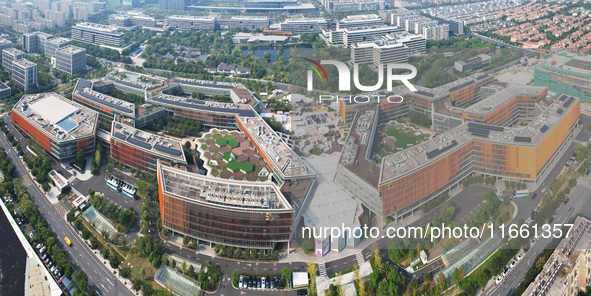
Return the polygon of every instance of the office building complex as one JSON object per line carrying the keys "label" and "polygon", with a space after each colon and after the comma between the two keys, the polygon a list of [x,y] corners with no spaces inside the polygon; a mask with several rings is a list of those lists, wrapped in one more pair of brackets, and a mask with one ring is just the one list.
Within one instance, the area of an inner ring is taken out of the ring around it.
{"label": "office building complex", "polygon": [[350,15],[346,17],[339,21],[336,25],[336,29],[339,30],[348,28],[367,27],[372,27],[381,26],[385,24],[384,20],[379,16],[375,14],[368,14],[366,15]]}
{"label": "office building complex", "polygon": [[3,69],[10,73],[12,73],[13,61],[26,58],[25,57],[25,53],[21,51],[11,47],[12,48],[7,48],[2,50],[2,65]]}
{"label": "office building complex", "polygon": [[26,52],[35,53],[43,52],[45,49],[45,44],[47,40],[53,38],[53,35],[47,33],[41,32],[33,32],[31,33],[27,33],[22,35],[22,40],[23,48]]}
{"label": "office building complex", "polygon": [[[357,197],[373,213],[381,217],[391,217],[395,219],[402,219],[431,199],[453,188],[466,177],[476,173],[501,179],[529,183],[537,183],[550,166],[558,154],[573,137],[580,113],[580,100],[574,97],[562,95],[547,106],[546,100],[547,89],[543,87],[508,87],[490,94],[483,90],[486,82],[491,80],[490,75],[483,74],[430,90],[420,87],[417,92],[409,92],[400,87],[393,92],[406,98],[404,104],[381,103],[373,106],[352,107],[356,110],[351,125],[351,131],[345,145],[337,171],[336,180]],[[385,156],[373,164],[380,169],[378,174],[368,169],[373,160],[373,136],[379,123],[403,117],[411,110],[429,116],[433,121],[433,129],[441,133],[432,139],[399,152]],[[341,114],[345,115],[345,120],[349,120],[347,106],[342,106]]]}
{"label": "office building complex", "polygon": [[278,25],[280,25],[280,31],[287,31],[292,32],[297,35],[304,33],[319,33],[323,30],[328,29],[328,20],[324,18],[291,18],[293,19],[288,19]]}
{"label": "office building complex", "polygon": [[591,271],[589,268],[589,262],[591,262],[591,220],[578,216],[569,231],[568,237],[563,238],[559,244],[543,266],[542,270],[530,284],[522,295],[561,295],[570,296],[579,295],[587,289],[591,284]]}
{"label": "office building complex", "polygon": [[278,186],[270,182],[257,182],[229,180],[205,176],[158,164],[157,170],[160,207],[162,226],[175,232],[207,242],[236,247],[262,249],[273,249],[278,242],[288,243],[291,237],[295,215],[295,211],[283,195]]}
{"label": "office building complex", "polygon": [[358,64],[373,64],[376,66],[392,63],[407,63],[411,54],[426,52],[426,40],[420,35],[409,35],[403,34],[401,35],[387,35],[379,40],[372,42],[366,42],[356,43],[351,45],[351,61]]}
{"label": "office building complex", "polygon": [[71,46],[73,40],[61,37],[51,37],[53,38],[49,38],[44,42],[44,46],[45,56],[48,58],[56,58],[56,52],[60,49],[69,46]]}
{"label": "office building complex", "polygon": [[470,58],[454,62],[454,67],[457,71],[461,72],[465,72],[472,71],[480,69],[485,66],[490,64],[491,59],[490,55],[482,54],[477,56]]}
{"label": "office building complex", "polygon": [[35,89],[37,85],[37,64],[26,59],[22,58],[12,62],[12,79],[15,84],[22,89],[26,91],[28,90]]}
{"label": "office building complex", "polygon": [[125,45],[124,34],[121,29],[115,26],[110,26],[85,22],[84,22],[82,23],[78,23],[72,27],[72,40],[80,42],[85,43],[96,45],[111,45],[120,47]]}
{"label": "office building complex", "polygon": [[544,59],[541,64],[534,67],[534,84],[540,86],[544,86],[548,87],[550,91],[557,93],[562,93],[578,97],[585,102],[591,102],[591,58],[585,55],[579,55],[572,53],[563,52]]}
{"label": "office building complex", "polygon": [[152,104],[164,107],[168,113],[174,116],[186,118],[200,121],[205,127],[223,128],[236,129],[236,122],[235,118],[237,115],[250,117],[255,116],[256,112],[248,105],[207,101],[177,97],[163,94],[149,98],[145,101]]}
{"label": "office building complex", "polygon": [[369,27],[356,27],[341,29],[330,31],[330,42],[334,45],[341,45],[350,46],[355,43],[377,41],[383,37],[389,34],[403,33],[404,31],[402,28],[394,26],[380,25],[381,26]]}
{"label": "office building complex", "polygon": [[169,166],[182,165],[187,165],[181,142],[135,129],[127,125],[118,123],[113,120],[111,129],[110,146],[110,154],[112,158],[130,167],[140,170],[148,169],[155,172],[157,168],[157,161],[161,161]]}
{"label": "office building complex", "polygon": [[169,27],[174,28],[181,30],[198,30],[213,31],[216,26],[216,22],[215,18],[211,17],[191,16],[170,16],[166,18],[166,22]]}
{"label": "office building complex", "polygon": [[156,20],[152,17],[146,15],[138,14],[110,14],[108,20],[110,25],[122,27],[138,26],[143,27],[154,27],[156,24]]}
{"label": "office building complex", "polygon": [[244,6],[244,10],[247,12],[279,12],[294,13],[315,12],[316,10],[315,6],[310,3],[300,3],[295,0],[246,0]]}
{"label": "office building complex", "polygon": [[81,72],[85,69],[86,65],[86,49],[70,45],[68,46],[57,49],[56,54],[56,68],[61,71],[65,72],[70,75],[72,75]]}
{"label": "office building complex", "polygon": [[321,2],[325,9],[332,13],[339,13],[359,11],[369,11],[373,10],[376,11],[383,7],[383,1],[363,1],[341,0],[324,0]]}
{"label": "office building complex", "polygon": [[269,27],[270,23],[270,19],[266,16],[233,16],[229,19],[217,19],[217,25],[224,28],[233,29],[263,30],[268,27]]}
{"label": "office building complex", "polygon": [[82,149],[87,153],[93,153],[95,146],[95,137],[97,128],[98,114],[91,110],[54,93],[41,93],[32,95],[24,95],[13,108],[11,118],[13,123],[55,157],[59,160],[70,160],[75,158],[78,150]]}

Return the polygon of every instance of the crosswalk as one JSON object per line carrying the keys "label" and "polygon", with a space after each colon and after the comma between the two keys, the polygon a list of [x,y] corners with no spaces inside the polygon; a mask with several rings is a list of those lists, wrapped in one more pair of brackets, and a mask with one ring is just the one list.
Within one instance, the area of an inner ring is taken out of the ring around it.
{"label": "crosswalk", "polygon": [[318,268],[320,276],[326,277],[327,275],[325,264],[326,263],[318,263]]}
{"label": "crosswalk", "polygon": [[362,252],[358,252],[360,253],[356,253],[355,255],[357,262],[358,266],[361,266],[364,262],[365,264],[365,260],[363,256]]}
{"label": "crosswalk", "polygon": [[61,203],[56,203],[52,205],[54,206],[54,207],[57,211],[60,216],[60,217],[64,218],[68,211]]}

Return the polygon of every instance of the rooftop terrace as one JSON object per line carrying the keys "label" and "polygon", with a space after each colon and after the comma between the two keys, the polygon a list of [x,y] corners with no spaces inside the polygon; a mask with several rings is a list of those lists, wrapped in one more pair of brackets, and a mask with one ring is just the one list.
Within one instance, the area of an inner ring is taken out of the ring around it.
{"label": "rooftop terrace", "polygon": [[208,204],[230,209],[237,209],[252,212],[260,212],[278,210],[292,210],[291,206],[280,191],[276,184],[269,182],[253,182],[247,181],[229,180],[213,177],[204,176],[165,166],[159,164],[158,168],[162,181],[162,189],[164,194],[168,194],[192,202]]}
{"label": "rooftop terrace", "polygon": [[91,81],[83,79],[79,79],[75,88],[73,94],[86,100],[94,104],[98,104],[108,109],[114,110],[118,113],[126,115],[131,117],[135,117],[135,108],[134,104],[103,94],[93,90],[93,84]]}
{"label": "rooftop terrace", "polygon": [[52,138],[55,142],[62,142],[72,140],[89,136],[95,133],[97,123],[98,113],[77,103],[68,100],[60,95],[53,93],[39,93],[41,94],[26,95],[13,107],[13,111],[19,114],[35,127]]}
{"label": "rooftop terrace", "polygon": [[259,151],[265,158],[270,166],[275,170],[280,171],[287,177],[292,177],[312,175],[313,173],[311,170],[281,137],[259,116],[253,117],[236,117],[242,127],[244,132],[249,135],[249,138],[255,142],[255,145]]}

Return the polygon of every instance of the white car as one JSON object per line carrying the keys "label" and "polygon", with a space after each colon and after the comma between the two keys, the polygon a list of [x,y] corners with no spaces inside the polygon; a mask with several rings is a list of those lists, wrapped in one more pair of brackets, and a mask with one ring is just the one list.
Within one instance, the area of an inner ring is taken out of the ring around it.
{"label": "white car", "polygon": [[517,261],[520,261],[523,257],[524,253],[520,253],[517,258]]}
{"label": "white car", "polygon": [[515,260],[512,260],[510,264],[510,267],[513,268],[515,266],[516,262]]}
{"label": "white car", "polygon": [[496,280],[497,285],[498,284],[503,280],[503,276],[498,276]]}

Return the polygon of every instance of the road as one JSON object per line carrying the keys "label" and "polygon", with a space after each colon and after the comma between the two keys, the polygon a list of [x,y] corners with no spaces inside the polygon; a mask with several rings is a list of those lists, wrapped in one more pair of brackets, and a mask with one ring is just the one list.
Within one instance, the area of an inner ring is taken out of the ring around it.
{"label": "road", "polygon": [[472,32],[473,35],[487,42],[496,44],[499,46],[504,45],[508,47],[519,49],[523,51],[525,56],[534,56],[539,54],[540,53],[536,50],[520,47],[502,42],[479,34],[474,32]]}
{"label": "road", "polygon": [[[499,296],[497,295],[507,295],[520,284],[533,262],[547,246],[552,240],[552,238],[539,238],[531,247],[529,251],[524,256],[509,273],[507,277],[499,285],[485,295]],[[563,204],[557,211],[553,224],[560,223],[568,223],[571,218],[575,217],[579,214],[589,214],[591,207],[591,200],[588,198],[591,194],[591,180],[588,176],[583,179],[579,179],[579,183],[575,188],[570,196],[567,204]]]}
{"label": "road", "polygon": [[[50,203],[37,186],[32,183],[28,175],[24,166],[14,150],[10,145],[3,134],[0,137],[0,145],[6,150],[8,155],[12,162],[16,167],[15,177],[21,178],[30,184],[27,188],[30,194],[31,198],[35,203],[40,212],[42,217],[46,219],[50,227],[57,235],[60,246],[69,252],[73,265],[79,269],[83,270],[87,273],[89,280],[89,286],[95,286],[106,295],[134,295],[131,291],[117,280],[117,279],[97,258],[90,249],[67,223],[64,217],[60,217],[56,209]],[[72,246],[68,247],[62,242],[64,237],[68,237],[72,242]]]}

